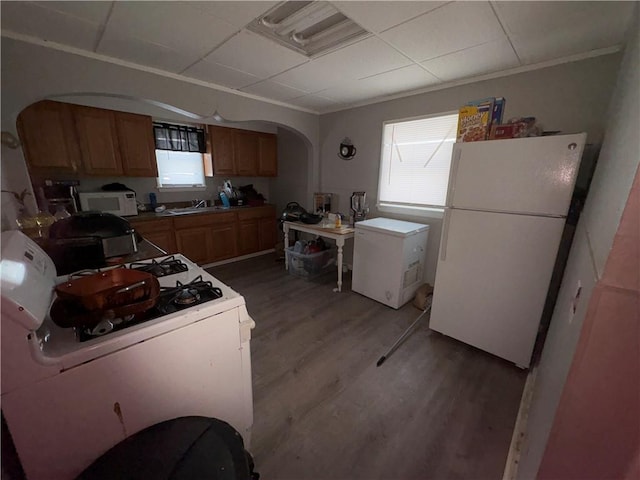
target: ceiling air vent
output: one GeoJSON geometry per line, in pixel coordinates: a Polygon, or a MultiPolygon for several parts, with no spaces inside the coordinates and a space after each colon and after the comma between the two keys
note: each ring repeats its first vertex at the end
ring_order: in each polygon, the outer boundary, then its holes
{"type": "Polygon", "coordinates": [[[310,57],[341,47],[355,40],[371,34],[341,13],[333,6],[325,1],[289,1],[280,3],[247,26],[249,30],[262,35],[298,52],[310,57]]]}

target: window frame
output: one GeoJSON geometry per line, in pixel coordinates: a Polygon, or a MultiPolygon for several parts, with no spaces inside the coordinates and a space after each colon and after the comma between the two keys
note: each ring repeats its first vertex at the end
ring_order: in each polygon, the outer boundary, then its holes
{"type": "MultiPolygon", "coordinates": [[[[376,200],[377,211],[415,216],[421,216],[437,218],[442,218],[446,207],[437,205],[403,204],[380,200],[380,190],[383,173],[382,168],[384,160],[385,150],[385,129],[387,125],[448,116],[457,115],[458,110],[451,111],[434,113],[434,114],[421,115],[396,119],[386,120],[382,122],[379,164],[378,179],[378,197],[376,200]]],[[[449,168],[449,175],[447,178],[447,191],[451,172],[449,168]]]]}

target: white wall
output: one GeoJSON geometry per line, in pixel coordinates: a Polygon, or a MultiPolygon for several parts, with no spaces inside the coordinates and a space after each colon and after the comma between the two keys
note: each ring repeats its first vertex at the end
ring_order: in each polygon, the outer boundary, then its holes
{"type": "MultiPolygon", "coordinates": [[[[185,81],[84,56],[12,39],[2,38],[2,130],[16,133],[16,119],[21,110],[33,102],[46,98],[70,101],[120,110],[151,114],[154,118],[212,124],[219,123],[219,116],[232,123],[227,125],[275,132],[280,125],[298,133],[310,146],[306,153],[304,175],[296,179],[296,189],[302,184],[308,198],[317,190],[318,134],[318,119],[317,115],[185,81]],[[157,106],[166,105],[169,109],[157,106]]],[[[141,195],[151,191],[153,180],[126,178],[141,195]]],[[[21,189],[31,185],[25,170],[22,166],[22,175],[12,175],[11,189],[21,189]]],[[[237,178],[235,184],[255,182],[270,196],[269,181],[237,178]]],[[[177,195],[160,193],[158,197],[159,201],[174,201],[177,195]]],[[[106,184],[112,179],[94,179],[86,182],[90,186],[106,184]]],[[[222,179],[215,178],[207,183],[211,194],[222,179]]],[[[9,164],[2,161],[3,177],[8,173],[9,164]]]]}
{"type": "Polygon", "coordinates": [[[308,193],[305,187],[308,174],[308,166],[305,160],[311,147],[298,135],[284,128],[280,128],[278,132],[278,176],[271,181],[272,203],[276,204],[278,214],[280,214],[288,202],[297,202],[305,208],[311,208],[308,197],[308,193]]]}
{"type": "Polygon", "coordinates": [[[638,15],[640,9],[636,7],[634,24],[630,31],[633,35],[628,42],[620,68],[612,100],[606,115],[607,125],[601,152],[585,207],[579,222],[540,362],[534,389],[518,472],[518,478],[525,479],[535,478],[549,437],[554,418],[574,355],[593,288],[602,275],[640,160],[640,96],[639,92],[640,78],[640,22],[638,15]],[[582,288],[575,315],[570,315],[570,310],[579,282],[582,288]]]}
{"type": "MultiPolygon", "coordinates": [[[[507,99],[505,118],[520,116],[535,116],[546,130],[560,130],[567,133],[584,131],[588,133],[588,142],[601,143],[607,118],[605,114],[614,84],[620,58],[618,53],[514,75],[431,92],[320,116],[320,183],[321,191],[338,194],[340,199],[339,210],[348,212],[351,192],[358,190],[366,190],[370,205],[374,207],[377,195],[382,128],[383,121],[454,111],[468,101],[491,96],[502,96],[507,99]],[[343,161],[337,155],[338,147],[343,137],[349,137],[358,149],[356,157],[350,161],[343,161]]],[[[441,225],[441,218],[423,218],[384,213],[385,216],[426,223],[431,226],[427,256],[427,269],[425,281],[434,284],[441,225]]],[[[372,216],[383,216],[373,207],[372,216]]]]}

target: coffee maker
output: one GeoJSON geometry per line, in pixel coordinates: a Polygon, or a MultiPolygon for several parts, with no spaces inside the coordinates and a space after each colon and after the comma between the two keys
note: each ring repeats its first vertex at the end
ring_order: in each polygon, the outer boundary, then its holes
{"type": "Polygon", "coordinates": [[[353,223],[364,220],[369,212],[369,208],[366,202],[366,194],[363,190],[358,192],[353,192],[351,199],[351,207],[353,219],[353,223]]]}

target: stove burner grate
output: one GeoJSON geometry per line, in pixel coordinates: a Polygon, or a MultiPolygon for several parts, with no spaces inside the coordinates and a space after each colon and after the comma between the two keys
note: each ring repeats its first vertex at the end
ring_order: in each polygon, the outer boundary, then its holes
{"type": "Polygon", "coordinates": [[[201,274],[189,283],[183,283],[177,280],[175,287],[160,287],[160,293],[155,306],[146,311],[138,313],[123,319],[106,317],[93,329],[84,327],[76,328],[77,338],[82,342],[151,320],[223,297],[221,289],[215,286],[209,281],[204,281],[201,274]]]}
{"type": "Polygon", "coordinates": [[[183,262],[173,256],[171,256],[159,261],[152,259],[150,261],[134,262],[130,264],[129,269],[138,270],[152,274],[157,277],[161,277],[174,274],[188,271],[188,266],[183,262]]]}
{"type": "Polygon", "coordinates": [[[186,285],[176,280],[176,287],[161,287],[160,296],[155,308],[164,313],[168,313],[222,297],[222,291],[218,288],[213,286],[210,281],[204,281],[200,275],[186,285]]]}

